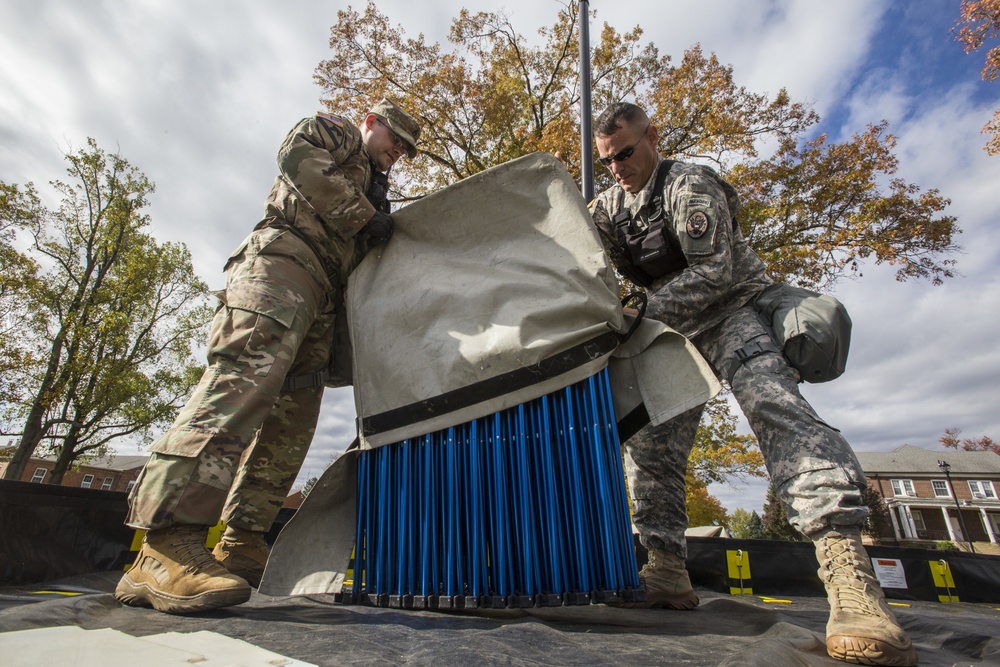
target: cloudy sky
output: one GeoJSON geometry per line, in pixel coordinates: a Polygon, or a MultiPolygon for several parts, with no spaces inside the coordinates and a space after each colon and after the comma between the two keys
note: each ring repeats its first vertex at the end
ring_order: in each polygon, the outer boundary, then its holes
{"type": "MultiPolygon", "coordinates": [[[[831,385],[805,385],[803,392],[825,419],[841,429],[857,451],[887,451],[905,443],[935,449],[945,428],[960,427],[964,436],[1000,438],[1000,346],[996,343],[1000,314],[1000,158],[985,155],[980,129],[1000,104],[1000,85],[980,81],[983,54],[965,55],[950,32],[959,11],[959,1],[849,0],[827,3],[786,0],[683,2],[679,0],[593,0],[592,36],[605,21],[623,32],[641,23],[647,38],[676,60],[695,42],[733,67],[737,84],[770,95],[785,86],[793,99],[810,103],[823,119],[819,130],[839,141],[885,118],[899,140],[900,176],[924,189],[937,188],[953,201],[947,212],[960,220],[959,276],[936,288],[927,283],[896,283],[890,267],[863,266],[863,277],[836,288],[855,320],[849,372],[831,385]]],[[[196,270],[215,290],[223,286],[222,263],[258,220],[275,174],[274,155],[287,130],[300,118],[321,109],[312,71],[329,54],[328,35],[343,1],[193,0],[155,1],[5,0],[0,6],[0,181],[42,185],[65,174],[63,156],[93,136],[104,149],[119,151],[157,184],[150,210],[154,234],[163,241],[182,241],[191,249],[196,270]]],[[[462,6],[474,11],[505,8],[519,32],[529,37],[554,21],[561,4],[555,0],[379,1],[378,8],[409,35],[444,42],[450,22],[462,6]]],[[[350,390],[328,391],[318,434],[299,480],[318,474],[353,437],[354,406],[350,390]]],[[[727,508],[761,508],[765,487],[753,482],[736,488],[712,486],[727,508]]]]}

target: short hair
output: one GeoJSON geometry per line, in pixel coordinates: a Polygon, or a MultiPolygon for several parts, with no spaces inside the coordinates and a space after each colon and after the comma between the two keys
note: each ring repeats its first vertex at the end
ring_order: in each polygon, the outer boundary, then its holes
{"type": "Polygon", "coordinates": [[[623,102],[617,102],[608,107],[598,118],[595,124],[595,135],[604,137],[611,136],[623,125],[634,126],[648,121],[648,117],[642,108],[633,103],[623,102]]]}

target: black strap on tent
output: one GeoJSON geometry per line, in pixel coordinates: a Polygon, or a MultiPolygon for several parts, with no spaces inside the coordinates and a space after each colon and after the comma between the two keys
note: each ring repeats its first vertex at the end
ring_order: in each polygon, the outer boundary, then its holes
{"type": "Polygon", "coordinates": [[[539,383],[567,372],[585,363],[609,354],[619,343],[619,333],[610,331],[565,351],[547,358],[531,366],[521,368],[427,399],[364,418],[359,420],[359,431],[367,437],[462,409],[539,383]]]}

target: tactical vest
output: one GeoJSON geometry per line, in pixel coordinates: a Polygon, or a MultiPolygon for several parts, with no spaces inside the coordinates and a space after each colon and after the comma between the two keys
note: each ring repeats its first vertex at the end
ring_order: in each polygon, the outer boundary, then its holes
{"type": "MultiPolygon", "coordinates": [[[[672,222],[671,216],[667,213],[664,192],[668,175],[675,161],[663,160],[659,165],[649,204],[650,213],[645,229],[638,229],[628,208],[621,211],[611,219],[612,240],[610,254],[613,262],[620,273],[635,285],[648,288],[660,277],[685,269],[688,265],[672,222]]],[[[738,228],[735,213],[732,218],[733,230],[738,228]]]]}

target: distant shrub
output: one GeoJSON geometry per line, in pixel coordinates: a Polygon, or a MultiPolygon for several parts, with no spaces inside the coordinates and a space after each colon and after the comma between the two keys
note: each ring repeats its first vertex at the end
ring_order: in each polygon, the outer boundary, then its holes
{"type": "Polygon", "coordinates": [[[940,550],[958,550],[958,548],[952,541],[946,540],[937,540],[935,544],[934,548],[940,550]]]}

